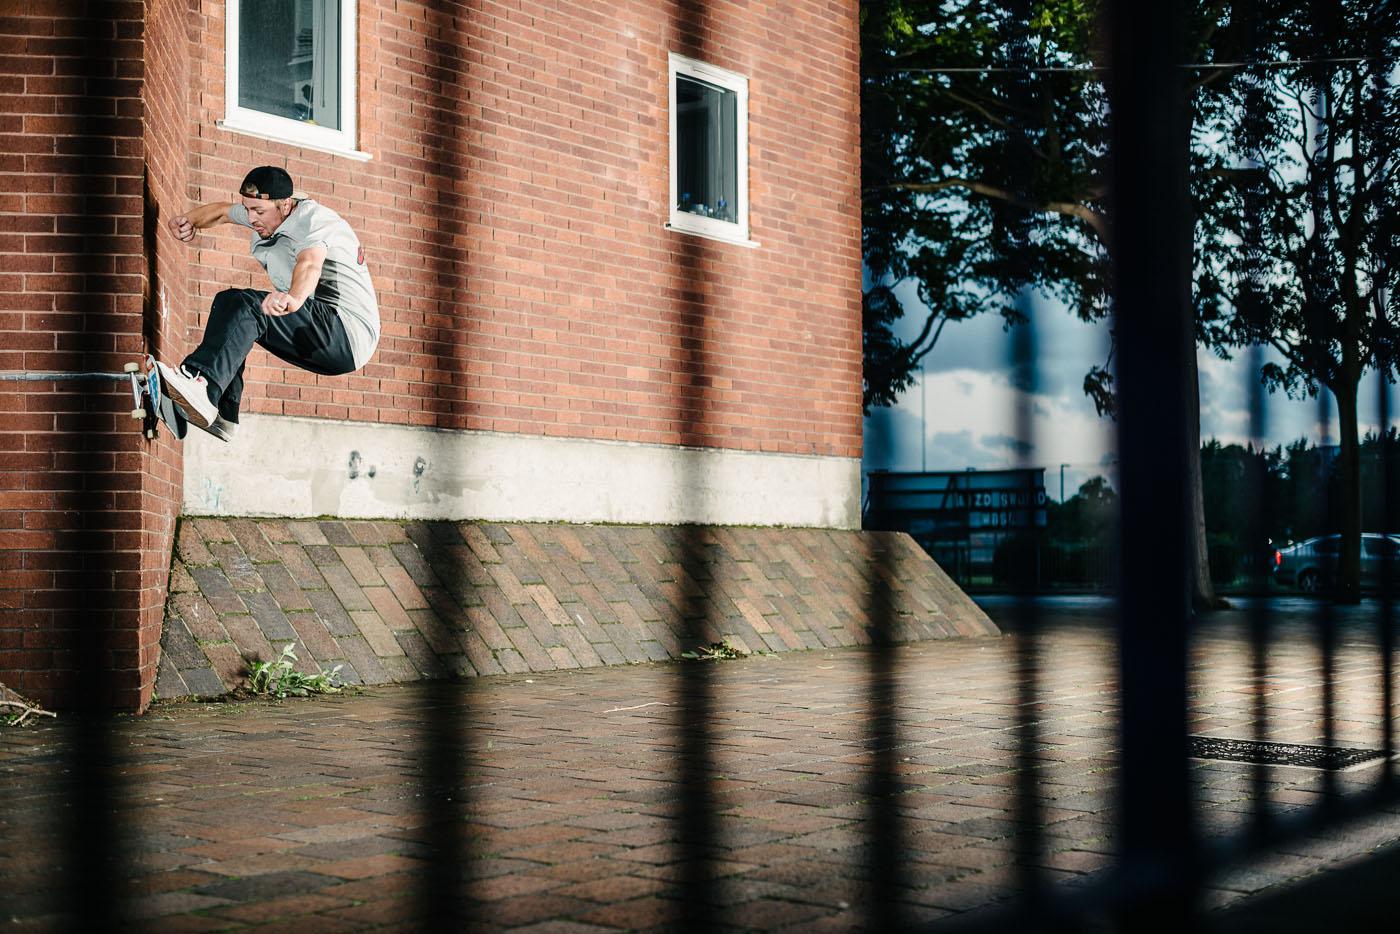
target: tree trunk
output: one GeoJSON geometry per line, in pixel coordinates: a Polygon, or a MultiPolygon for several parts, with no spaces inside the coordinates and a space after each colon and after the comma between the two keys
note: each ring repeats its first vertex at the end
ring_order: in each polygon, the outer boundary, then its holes
{"type": "MultiPolygon", "coordinates": [[[[1178,252],[1182,259],[1177,271],[1183,313],[1189,323],[1184,332],[1180,355],[1183,378],[1182,389],[1187,431],[1184,469],[1186,482],[1187,507],[1190,511],[1188,530],[1189,590],[1192,607],[1199,611],[1229,606],[1215,592],[1211,579],[1204,510],[1204,495],[1200,453],[1200,401],[1194,307],[1194,272],[1195,214],[1188,199],[1179,234],[1186,246],[1178,252]]],[[[1190,167],[1194,108],[1186,105],[1182,111],[1174,143],[1185,166],[1190,167]]]]}
{"type": "Polygon", "coordinates": [[[1222,608],[1229,605],[1215,593],[1211,577],[1204,510],[1204,494],[1200,453],[1201,448],[1200,427],[1200,400],[1194,328],[1189,331],[1189,346],[1183,350],[1182,358],[1185,375],[1184,389],[1188,414],[1187,429],[1186,471],[1188,507],[1191,511],[1189,538],[1189,555],[1191,571],[1191,604],[1197,610],[1222,608]]]}
{"type": "Polygon", "coordinates": [[[1334,393],[1338,410],[1339,451],[1337,465],[1341,501],[1339,510],[1341,543],[1334,598],[1339,602],[1354,604],[1360,602],[1361,500],[1357,404],[1358,382],[1344,378],[1334,393]]]}

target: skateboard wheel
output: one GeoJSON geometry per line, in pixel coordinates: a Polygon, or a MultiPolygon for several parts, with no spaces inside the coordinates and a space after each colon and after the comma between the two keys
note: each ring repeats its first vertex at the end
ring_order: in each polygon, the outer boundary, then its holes
{"type": "Polygon", "coordinates": [[[146,414],[145,410],[141,408],[131,410],[131,417],[134,419],[143,419],[146,414]]]}
{"type": "Polygon", "coordinates": [[[129,362],[124,365],[124,372],[129,373],[135,373],[140,371],[140,367],[139,363],[129,362]]]}

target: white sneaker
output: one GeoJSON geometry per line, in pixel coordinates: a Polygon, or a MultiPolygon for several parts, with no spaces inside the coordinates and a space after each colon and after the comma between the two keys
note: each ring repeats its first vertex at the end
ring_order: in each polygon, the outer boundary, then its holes
{"type": "Polygon", "coordinates": [[[217,406],[208,398],[208,382],[203,376],[187,370],[182,366],[177,369],[158,361],[157,362],[164,390],[179,407],[191,424],[206,431],[218,416],[217,406]]]}
{"type": "Polygon", "coordinates": [[[222,416],[218,416],[207,428],[208,433],[221,440],[229,443],[238,423],[225,420],[222,416]]]}

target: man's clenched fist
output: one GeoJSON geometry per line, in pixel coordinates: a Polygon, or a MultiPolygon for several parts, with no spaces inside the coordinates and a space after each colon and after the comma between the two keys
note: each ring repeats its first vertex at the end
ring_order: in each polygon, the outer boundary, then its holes
{"type": "Polygon", "coordinates": [[[193,240],[196,229],[190,219],[187,215],[180,215],[173,218],[170,223],[171,230],[178,239],[185,242],[189,242],[193,240]]]}

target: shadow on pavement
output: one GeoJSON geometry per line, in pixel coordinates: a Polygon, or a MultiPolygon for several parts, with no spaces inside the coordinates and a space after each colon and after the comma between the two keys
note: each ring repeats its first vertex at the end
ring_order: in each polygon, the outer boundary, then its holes
{"type": "Polygon", "coordinates": [[[1400,910],[1400,888],[1395,883],[1400,877],[1400,845],[1392,845],[1355,862],[1293,884],[1270,890],[1216,916],[1210,929],[1217,934],[1280,934],[1284,932],[1394,930],[1400,910]]]}

